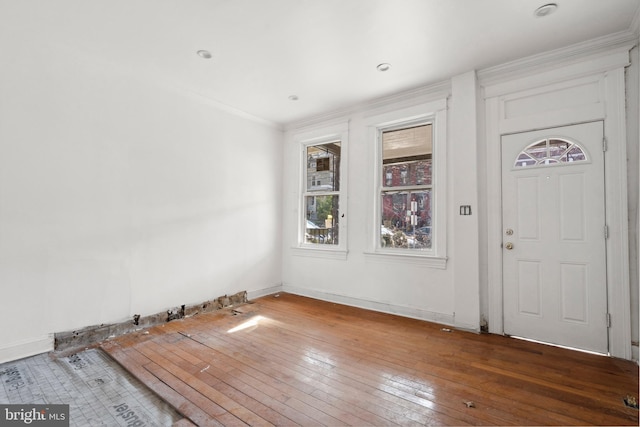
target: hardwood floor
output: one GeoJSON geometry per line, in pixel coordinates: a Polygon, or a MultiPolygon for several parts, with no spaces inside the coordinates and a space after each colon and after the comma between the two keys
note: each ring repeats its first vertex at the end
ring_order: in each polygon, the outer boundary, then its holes
{"type": "Polygon", "coordinates": [[[492,335],[482,335],[447,329],[439,325],[281,293],[279,297],[267,296],[244,305],[169,323],[102,343],[102,348],[196,425],[300,425],[305,426],[384,425],[638,425],[638,410],[626,407],[622,400],[628,395],[638,398],[638,366],[630,362],[492,335]]]}

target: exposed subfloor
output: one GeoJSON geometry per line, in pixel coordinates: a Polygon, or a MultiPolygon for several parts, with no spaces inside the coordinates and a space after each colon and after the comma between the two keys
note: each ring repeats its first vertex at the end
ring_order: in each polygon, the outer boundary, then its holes
{"type": "Polygon", "coordinates": [[[7,363],[0,364],[0,404],[70,404],[70,426],[129,426],[132,419],[126,420],[117,414],[123,414],[122,408],[126,405],[143,422],[135,425],[158,426],[171,426],[182,418],[176,411],[121,367],[100,349],[90,349],[69,355],[43,354],[7,363]]]}

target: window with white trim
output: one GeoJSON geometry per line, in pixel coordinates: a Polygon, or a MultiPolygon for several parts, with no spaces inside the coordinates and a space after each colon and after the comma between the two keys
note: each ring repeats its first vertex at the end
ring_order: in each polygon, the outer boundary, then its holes
{"type": "Polygon", "coordinates": [[[432,250],[432,198],[433,126],[431,122],[420,122],[393,127],[380,129],[382,173],[379,204],[380,210],[380,247],[385,248],[403,249],[415,251],[432,250]]]}
{"type": "Polygon", "coordinates": [[[297,220],[298,232],[293,253],[298,256],[304,256],[347,260],[347,177],[346,172],[348,151],[349,125],[348,121],[301,130],[292,137],[299,150],[299,182],[297,220]]]}
{"type": "Polygon", "coordinates": [[[374,154],[373,172],[372,219],[371,225],[372,237],[367,256],[374,260],[407,262],[437,268],[446,268],[447,252],[446,232],[447,228],[446,201],[446,156],[447,100],[445,98],[367,118],[369,137],[373,144],[374,154]]]}

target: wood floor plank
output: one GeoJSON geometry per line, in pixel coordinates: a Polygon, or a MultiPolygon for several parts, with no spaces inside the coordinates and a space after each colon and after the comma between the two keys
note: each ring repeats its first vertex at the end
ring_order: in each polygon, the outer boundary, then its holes
{"type": "MultiPolygon", "coordinates": [[[[389,425],[389,420],[378,417],[374,414],[361,411],[356,407],[350,406],[348,401],[343,400],[339,400],[331,402],[331,405],[342,411],[345,415],[352,411],[356,418],[352,420],[357,423],[363,423],[367,425],[389,425]]],[[[231,376],[223,372],[223,376],[218,376],[215,367],[212,369],[207,369],[204,375],[210,376],[215,376],[222,383],[219,387],[224,388],[226,392],[231,394],[237,392],[241,392],[245,393],[246,387],[244,383],[239,384],[237,381],[233,381],[236,379],[235,371],[231,376]]],[[[291,423],[291,420],[286,419],[274,419],[274,424],[281,425],[291,423]]],[[[251,408],[261,404],[260,402],[251,403],[251,408]]],[[[304,419],[299,422],[304,425],[309,424],[304,419]]],[[[262,401],[269,396],[265,395],[260,397],[262,401]]],[[[265,407],[264,410],[269,412],[269,408],[265,407]]],[[[328,401],[326,398],[320,400],[328,401]]],[[[310,394],[315,396],[315,392],[310,394]]],[[[272,402],[266,402],[272,405],[272,402]]],[[[251,393],[250,389],[247,394],[251,393]]],[[[255,390],[252,394],[255,394],[255,390]]]]}
{"type": "MultiPolygon", "coordinates": [[[[385,380],[386,384],[410,394],[431,399],[436,403],[447,405],[448,403],[453,409],[460,406],[464,407],[463,402],[470,400],[468,392],[457,394],[455,392],[450,394],[447,401],[438,401],[431,391],[427,391],[427,387],[415,387],[414,383],[403,382],[395,382],[395,378],[404,378],[404,375],[395,375],[394,378],[389,378],[385,380]]],[[[361,381],[366,378],[368,383],[378,383],[380,379],[374,376],[369,376],[369,372],[376,372],[382,369],[388,370],[388,368],[380,365],[374,366],[372,370],[370,364],[366,369],[352,368],[344,372],[339,368],[337,359],[333,362],[326,359],[322,361],[317,361],[318,364],[326,364],[330,365],[334,373],[339,373],[345,377],[361,381]]],[[[506,412],[484,404],[483,408],[487,409],[492,417],[485,417],[487,422],[491,424],[517,424],[522,422],[521,418],[517,420],[506,412]]],[[[265,342],[265,348],[273,347],[277,344],[280,348],[287,347],[292,339],[281,336],[278,343],[268,341],[265,334],[260,334],[260,336],[250,338],[253,340],[261,340],[265,342]]],[[[341,360],[342,366],[351,366],[353,361],[345,360],[341,360]]],[[[297,342],[298,338],[293,338],[293,342],[297,342]]],[[[430,384],[428,388],[431,389],[434,384],[430,384]]],[[[333,375],[327,374],[328,378],[333,375]]],[[[503,406],[507,402],[502,402],[503,406]]],[[[340,377],[336,377],[340,381],[340,377]]]]}
{"type": "MultiPolygon", "coordinates": [[[[295,382],[289,381],[288,387],[292,385],[297,385],[299,391],[302,390],[306,393],[310,393],[313,389],[314,388],[309,388],[308,383],[307,385],[308,380],[305,375],[302,378],[303,382],[295,382]]],[[[358,424],[362,424],[364,420],[353,420],[358,424]]],[[[389,421],[392,421],[390,420],[384,422],[385,425],[389,425],[389,421]]],[[[275,369],[280,369],[279,365],[276,365],[275,369]]],[[[291,388],[289,388],[290,393],[292,391],[291,388]]],[[[260,360],[260,362],[264,362],[264,360],[260,360]]],[[[404,422],[408,421],[405,418],[404,422]]],[[[294,390],[293,390],[294,393],[296,391],[294,390]]],[[[331,410],[331,408],[328,409],[331,410]]]]}
{"type": "MultiPolygon", "coordinates": [[[[223,348],[213,349],[192,340],[190,351],[201,351],[204,347],[208,353],[216,353],[216,360],[234,369],[227,374],[237,378],[242,379],[245,383],[259,392],[274,398],[305,415],[304,419],[300,420],[300,425],[326,425],[327,421],[331,425],[341,424],[334,418],[327,418],[322,402],[307,396],[306,392],[301,394],[300,390],[296,389],[286,382],[286,378],[283,377],[274,382],[272,378],[254,367],[246,359],[240,360],[233,354],[225,353],[223,348]],[[196,349],[193,345],[201,347],[196,349]]],[[[285,409],[283,415],[290,416],[285,409]]],[[[189,347],[189,343],[184,343],[184,347],[189,347]]],[[[251,395],[255,396],[255,392],[251,395]]]]}
{"type": "Polygon", "coordinates": [[[278,297],[268,296],[243,305],[164,324],[102,344],[105,350],[163,397],[197,425],[434,425],[638,425],[638,411],[624,406],[621,401],[628,393],[638,397],[638,367],[633,363],[492,335],[481,335],[452,330],[435,324],[282,293],[278,297]]]}
{"type": "Polygon", "coordinates": [[[109,342],[102,345],[103,350],[110,354],[116,361],[124,367],[135,377],[143,383],[176,409],[180,413],[192,422],[200,426],[222,426],[222,424],[214,420],[204,411],[198,406],[193,404],[178,392],[154,376],[144,369],[143,365],[149,362],[147,359],[141,360],[130,355],[135,352],[130,349],[126,350],[122,349],[117,343],[109,342]]]}
{"type": "MultiPolygon", "coordinates": [[[[235,355],[235,358],[247,366],[260,373],[263,378],[276,378],[279,382],[278,386],[287,392],[292,394],[296,393],[299,399],[328,415],[335,418],[328,421],[342,425],[346,424],[363,425],[365,421],[348,412],[327,404],[321,400],[313,397],[313,393],[316,389],[316,384],[313,383],[305,373],[299,373],[285,365],[282,365],[269,359],[264,353],[253,352],[249,349],[236,344],[236,348],[242,350],[242,356],[235,355]]],[[[196,334],[191,337],[202,344],[212,348],[224,348],[224,341],[214,336],[200,334],[196,334]]]]}
{"type": "Polygon", "coordinates": [[[155,344],[151,342],[146,342],[137,349],[154,362],[144,366],[158,377],[159,375],[158,367],[166,371],[178,379],[209,400],[207,407],[216,411],[213,416],[220,417],[228,413],[233,415],[241,422],[236,424],[258,425],[267,426],[273,425],[239,403],[199,379],[175,364],[162,354],[156,352],[151,348],[155,344]]]}
{"type": "Polygon", "coordinates": [[[207,394],[203,394],[197,389],[202,389],[196,384],[194,388],[191,383],[185,382],[182,378],[178,377],[163,367],[153,362],[151,362],[143,367],[158,378],[160,378],[163,382],[168,383],[192,402],[205,411],[212,419],[226,426],[247,426],[248,424],[233,414],[226,411],[212,400],[207,394]]]}
{"type": "MultiPolygon", "coordinates": [[[[395,399],[394,404],[408,411],[415,405],[427,408],[431,411],[452,417],[459,421],[478,424],[478,419],[465,413],[461,408],[466,408],[461,397],[448,405],[443,405],[439,410],[434,407],[446,402],[438,402],[428,399],[425,393],[420,394],[413,388],[377,376],[369,376],[369,370],[348,367],[356,361],[348,361],[342,365],[347,368],[342,368],[329,361],[314,359],[309,353],[304,360],[299,358],[296,353],[298,348],[288,347],[281,339],[279,342],[271,341],[266,334],[250,338],[246,335],[239,334],[235,340],[244,342],[243,351],[251,351],[251,345],[255,342],[262,342],[263,352],[271,354],[274,363],[285,365],[303,374],[319,388],[323,385],[328,393],[335,393],[341,389],[348,389],[343,395],[362,395],[361,401],[373,397],[395,399]]],[[[489,425],[507,424],[504,419],[491,415],[487,415],[485,421],[489,425]]]]}
{"type": "MultiPolygon", "coordinates": [[[[585,408],[583,404],[581,406],[574,408],[574,410],[580,420],[580,417],[589,416],[590,413],[595,416],[599,412],[597,407],[593,407],[593,406],[585,408]]],[[[458,372],[469,369],[461,365],[457,367],[455,366],[450,366],[450,368],[454,368],[458,372]]],[[[487,380],[489,377],[485,375],[481,371],[472,373],[476,376],[484,376],[487,380]]],[[[459,380],[463,383],[466,382],[468,379],[466,375],[462,375],[459,380]]],[[[432,365],[431,363],[427,364],[426,363],[421,366],[429,369],[432,365]]],[[[305,310],[305,315],[310,316],[309,310],[305,310]]],[[[564,418],[562,414],[558,414],[554,416],[557,417],[564,418]]],[[[300,325],[301,323],[300,319],[298,319],[297,325],[300,325]]],[[[571,380],[571,378],[564,378],[564,381],[571,380]]],[[[403,358],[406,359],[410,356],[404,355],[403,358]]],[[[523,404],[527,404],[527,402],[522,402],[523,404]]],[[[567,352],[567,350],[563,350],[561,351],[567,352]]],[[[636,388],[631,388],[629,389],[633,390],[636,388]]],[[[575,353],[574,351],[569,353],[575,353]]],[[[543,410],[546,408],[540,408],[543,410]]],[[[456,358],[458,356],[456,353],[456,358]]],[[[564,408],[565,410],[568,408],[564,408]]]]}
{"type": "MultiPolygon", "coordinates": [[[[291,385],[304,393],[313,394],[319,389],[329,390],[335,392],[346,387],[336,383],[323,384],[329,377],[316,376],[310,371],[302,369],[295,370],[295,366],[280,358],[272,359],[267,358],[263,356],[260,369],[268,375],[275,371],[283,372],[290,378],[296,378],[295,382],[290,381],[291,385]]],[[[377,405],[386,410],[384,414],[389,422],[397,422],[399,418],[403,418],[401,424],[412,420],[420,424],[434,424],[438,422],[430,413],[416,406],[412,408],[410,403],[396,398],[390,394],[379,393],[383,400],[377,398],[377,405]],[[395,412],[395,416],[388,412],[395,412]]],[[[374,396],[366,390],[351,388],[345,392],[360,401],[366,402],[374,396]]],[[[196,336],[209,346],[216,346],[220,344],[219,337],[208,335],[199,334],[196,336]]],[[[245,354],[250,354],[252,349],[239,345],[245,354]]],[[[355,419],[352,424],[360,425],[365,421],[355,419]]],[[[379,390],[373,390],[374,393],[379,390]]]]}
{"type": "Polygon", "coordinates": [[[198,427],[194,424],[189,420],[185,418],[183,418],[172,424],[172,427],[198,427]]]}
{"type": "MultiPolygon", "coordinates": [[[[633,376],[630,377],[633,378],[633,376]]],[[[633,388],[632,387],[632,389],[633,389],[633,388]]]]}
{"type": "MultiPolygon", "coordinates": [[[[201,361],[196,365],[204,367],[197,368],[193,374],[200,380],[206,383],[210,387],[217,389],[222,393],[245,407],[252,408],[252,411],[273,425],[292,425],[296,424],[295,422],[253,397],[257,393],[244,393],[248,389],[241,387],[237,388],[227,382],[228,378],[234,378],[233,373],[230,375],[228,370],[220,370],[215,366],[203,360],[197,359],[201,361]]],[[[156,352],[161,352],[170,358],[171,362],[184,369],[189,371],[194,365],[192,364],[195,358],[194,354],[200,356],[208,349],[202,346],[192,349],[192,354],[181,349],[163,344],[161,340],[157,340],[154,344],[156,352]]],[[[194,341],[188,340],[180,345],[189,348],[188,345],[194,341]]],[[[273,404],[272,399],[267,402],[273,404]]],[[[261,396],[263,400],[267,395],[261,396]]],[[[308,422],[308,420],[300,420],[304,422],[308,422]]],[[[220,362],[219,358],[216,362],[220,362]]]]}

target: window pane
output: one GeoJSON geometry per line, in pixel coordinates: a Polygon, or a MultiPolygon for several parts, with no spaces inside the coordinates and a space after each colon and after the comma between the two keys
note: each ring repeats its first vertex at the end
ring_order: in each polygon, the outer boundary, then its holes
{"type": "Polygon", "coordinates": [[[431,205],[431,190],[423,190],[421,191],[391,192],[383,192],[381,196],[382,220],[380,237],[381,241],[381,247],[415,249],[432,249],[432,237],[431,228],[432,224],[431,205]]]}
{"type": "Polygon", "coordinates": [[[426,124],[409,128],[382,132],[382,148],[383,154],[382,181],[384,187],[390,187],[424,185],[431,185],[432,181],[432,124],[426,124]]]}
{"type": "Polygon", "coordinates": [[[331,244],[336,245],[339,243],[339,196],[335,195],[326,195],[324,196],[307,196],[305,199],[306,212],[305,243],[331,244]]]}
{"type": "Polygon", "coordinates": [[[552,158],[561,158],[566,152],[571,144],[570,142],[562,140],[556,139],[549,139],[549,152],[548,156],[552,158]]]}
{"type": "Polygon", "coordinates": [[[536,164],[536,160],[532,159],[530,156],[523,152],[519,156],[516,162],[516,166],[520,166],[522,167],[526,166],[535,165],[536,164]]]}
{"type": "Polygon", "coordinates": [[[432,185],[432,159],[427,160],[421,160],[405,163],[388,164],[383,166],[383,186],[390,187],[416,185],[432,185]]]}
{"type": "Polygon", "coordinates": [[[567,155],[567,160],[568,162],[579,161],[584,161],[587,159],[586,158],[585,154],[581,148],[577,146],[573,146],[569,151],[567,155]]]}
{"type": "Polygon", "coordinates": [[[538,143],[527,148],[526,151],[530,156],[536,159],[542,159],[548,157],[547,146],[546,140],[545,140],[538,143]]]}
{"type": "Polygon", "coordinates": [[[307,185],[306,190],[310,192],[313,191],[339,191],[339,185],[340,157],[341,145],[339,141],[326,143],[320,145],[308,146],[306,150],[307,166],[307,171],[306,175],[307,185]]]}

